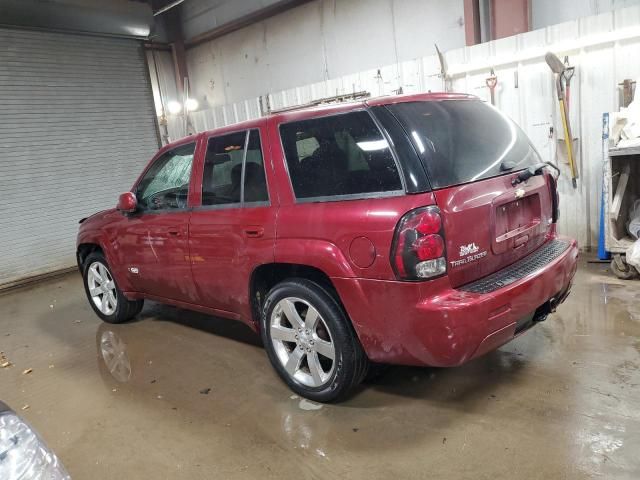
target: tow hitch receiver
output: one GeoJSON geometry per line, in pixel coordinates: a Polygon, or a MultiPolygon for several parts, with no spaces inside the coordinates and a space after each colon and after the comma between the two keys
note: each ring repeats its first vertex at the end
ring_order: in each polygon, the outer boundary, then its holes
{"type": "Polygon", "coordinates": [[[515,334],[517,334],[529,328],[538,323],[546,320],[549,314],[554,313],[557,307],[566,299],[570,292],[570,285],[567,289],[553,297],[536,309],[534,313],[528,315],[517,321],[516,325],[515,334]]]}

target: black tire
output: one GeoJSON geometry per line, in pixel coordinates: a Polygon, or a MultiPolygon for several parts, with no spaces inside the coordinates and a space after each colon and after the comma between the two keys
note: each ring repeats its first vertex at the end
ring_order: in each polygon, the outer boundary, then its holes
{"type": "Polygon", "coordinates": [[[611,260],[611,269],[615,276],[621,279],[626,280],[636,278],[639,272],[632,266],[627,263],[623,256],[620,260],[624,267],[622,270],[618,265],[618,262],[614,259],[611,260]]]}
{"type": "MultiPolygon", "coordinates": [[[[296,393],[308,399],[320,402],[330,402],[342,399],[350,393],[363,379],[368,369],[368,359],[346,314],[334,296],[318,284],[309,280],[293,278],[277,284],[268,294],[261,314],[261,333],[264,345],[273,367],[286,384],[296,393]],[[335,355],[332,364],[331,371],[327,372],[328,378],[318,386],[308,386],[287,372],[282,361],[279,357],[271,337],[271,320],[274,310],[283,299],[296,298],[308,303],[319,313],[322,328],[326,327],[327,334],[333,346],[335,355]]],[[[299,343],[290,343],[291,352],[299,347],[299,343]]],[[[301,365],[308,360],[305,353],[301,365]]],[[[308,372],[312,371],[307,362],[308,372]]]]}
{"type": "Polygon", "coordinates": [[[86,259],[83,265],[83,282],[86,295],[89,302],[95,313],[105,322],[114,324],[126,322],[139,314],[143,307],[144,300],[130,300],[125,297],[111,273],[110,268],[104,256],[101,252],[92,252],[86,259]],[[114,285],[115,291],[116,306],[111,313],[106,314],[100,310],[94,301],[90,292],[89,281],[89,271],[91,266],[98,263],[102,264],[106,269],[110,278],[114,285]]]}

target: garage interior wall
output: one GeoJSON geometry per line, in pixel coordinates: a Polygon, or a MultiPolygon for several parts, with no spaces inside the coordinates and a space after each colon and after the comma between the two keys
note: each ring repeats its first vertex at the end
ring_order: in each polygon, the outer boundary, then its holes
{"type": "MultiPolygon", "coordinates": [[[[289,88],[334,78],[379,66],[412,59],[432,52],[436,42],[443,51],[465,45],[463,2],[434,0],[367,0],[316,0],[302,5],[219,38],[187,50],[187,62],[193,95],[204,105],[213,106],[230,103],[289,88]]],[[[192,26],[192,20],[185,24],[186,30],[192,26]]]]}
{"type": "MultiPolygon", "coordinates": [[[[563,172],[559,186],[562,198],[559,230],[578,239],[582,248],[597,246],[602,175],[602,114],[619,110],[619,84],[624,78],[637,79],[640,75],[640,3],[635,6],[605,12],[475,46],[451,49],[445,53],[454,91],[474,94],[488,102],[490,97],[485,81],[493,67],[498,77],[496,92],[496,106],[516,121],[529,136],[545,161],[557,162],[563,172]],[[565,54],[576,68],[571,90],[571,117],[581,176],[576,191],[571,187],[562,145],[561,127],[553,76],[543,58],[548,50],[563,58],[565,54]]],[[[374,96],[393,94],[401,88],[406,93],[444,90],[438,59],[435,52],[401,61],[375,65],[370,68],[280,90],[269,90],[268,72],[257,69],[229,67],[236,73],[245,71],[240,91],[266,92],[272,109],[283,108],[338,94],[366,91],[374,96]]],[[[251,58],[260,39],[254,38],[265,27],[257,24],[188,51],[192,84],[216,88],[218,81],[211,77],[221,43],[225,41],[224,58],[229,65],[241,64],[251,58]]],[[[196,131],[211,129],[262,115],[260,95],[231,102],[217,102],[211,107],[193,92],[204,107],[190,116],[196,131]]],[[[282,56],[295,50],[296,56],[291,65],[282,67],[282,77],[287,72],[297,79],[293,64],[312,64],[312,56],[282,44],[282,56]]],[[[169,118],[170,136],[176,138],[182,137],[181,122],[169,118]]],[[[219,98],[241,98],[229,80],[229,88],[219,98]]],[[[290,23],[286,21],[279,35],[283,38],[290,23]]],[[[349,34],[343,34],[341,42],[348,44],[349,34]]],[[[274,26],[285,13],[272,18],[274,26]]],[[[369,46],[369,55],[375,56],[375,46],[369,46]]],[[[318,3],[310,3],[306,8],[319,8],[318,3]]],[[[464,30],[460,28],[460,42],[464,42],[464,30]]],[[[422,49],[429,52],[433,48],[431,43],[422,49]]]]}
{"type": "MultiPolygon", "coordinates": [[[[463,0],[315,0],[188,50],[187,59],[193,96],[204,106],[214,107],[290,88],[326,80],[434,54],[434,42],[443,52],[465,46],[463,0]]],[[[276,0],[250,0],[239,2],[226,0],[187,0],[180,6],[182,13],[182,27],[186,40],[245,15],[253,9],[275,5],[276,0]]],[[[640,0],[528,0],[530,12],[529,24],[534,30],[626,7],[640,5],[640,0]]],[[[506,6],[525,2],[506,2],[499,0],[494,9],[503,11],[506,6]]],[[[512,30],[499,35],[519,33],[512,30]]]]}
{"type": "Polygon", "coordinates": [[[79,219],[116,205],[118,193],[129,189],[142,168],[159,147],[149,75],[141,42],[135,40],[2,28],[0,34],[0,182],[3,198],[0,235],[0,286],[5,286],[26,278],[73,266],[75,262],[75,241],[79,219]]]}

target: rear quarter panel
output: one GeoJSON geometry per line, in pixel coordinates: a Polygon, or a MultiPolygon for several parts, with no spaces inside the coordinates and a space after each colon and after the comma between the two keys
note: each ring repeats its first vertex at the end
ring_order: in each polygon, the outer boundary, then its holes
{"type": "Polygon", "coordinates": [[[277,262],[283,262],[307,264],[319,268],[331,277],[353,277],[377,279],[391,279],[395,278],[390,261],[390,252],[395,228],[400,218],[408,211],[420,206],[433,204],[433,196],[429,193],[420,195],[328,202],[290,204],[281,206],[278,216],[277,236],[275,256],[277,262]],[[370,266],[365,260],[371,256],[370,266]]]}

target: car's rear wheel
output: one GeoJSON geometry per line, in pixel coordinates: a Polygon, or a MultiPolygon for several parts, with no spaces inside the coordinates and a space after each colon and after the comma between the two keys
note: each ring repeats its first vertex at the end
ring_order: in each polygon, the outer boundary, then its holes
{"type": "Polygon", "coordinates": [[[277,372],[293,391],[309,399],[322,402],[334,401],[343,397],[359,384],[367,371],[368,360],[356,335],[344,311],[331,293],[314,282],[302,279],[291,279],[278,284],[269,292],[262,312],[261,329],[264,344],[271,362],[277,372]]]}
{"type": "Polygon", "coordinates": [[[141,311],[143,306],[143,300],[128,300],[119,288],[103,254],[99,252],[94,252],[89,255],[84,263],[83,275],[85,291],[90,304],[96,314],[104,321],[110,323],[121,323],[131,319],[141,311]]]}

